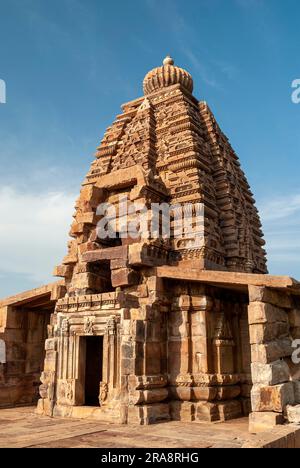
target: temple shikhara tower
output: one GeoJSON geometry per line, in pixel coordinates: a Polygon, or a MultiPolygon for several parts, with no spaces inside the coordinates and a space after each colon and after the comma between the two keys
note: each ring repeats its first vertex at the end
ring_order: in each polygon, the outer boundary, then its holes
{"type": "MultiPolygon", "coordinates": [[[[112,422],[131,424],[148,424],[166,420],[198,421],[218,421],[250,415],[250,431],[266,430],[300,415],[300,374],[293,360],[293,340],[300,338],[300,284],[292,278],[268,275],[261,223],[250,188],[237,156],[219,126],[207,103],[199,101],[193,96],[193,79],[187,71],[174,65],[174,61],[168,56],[161,66],[150,71],[144,79],[143,96],[122,106],[122,112],[107,129],[84,181],[75,208],[67,254],[55,271],[60,281],[0,302],[0,339],[6,353],[0,368],[0,407],[37,403],[37,413],[57,417],[92,418],[112,422]],[[149,225],[153,215],[153,205],[171,206],[170,236],[130,236],[135,213],[124,217],[120,210],[120,200],[125,199],[144,207],[149,225]],[[104,215],[98,211],[104,203],[115,209],[117,230],[114,237],[100,238],[98,227],[104,215]],[[186,206],[194,233],[201,232],[203,242],[196,244],[187,232],[177,233],[176,211],[186,206]],[[198,223],[197,208],[201,205],[203,209],[202,223],[198,223]]],[[[160,226],[166,220],[161,215],[160,226]]]]}

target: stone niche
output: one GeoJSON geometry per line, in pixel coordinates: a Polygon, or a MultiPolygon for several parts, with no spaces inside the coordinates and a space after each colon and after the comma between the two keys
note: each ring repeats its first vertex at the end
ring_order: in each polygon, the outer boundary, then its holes
{"type": "Polygon", "coordinates": [[[179,287],[175,287],[175,291],[181,289],[182,294],[174,297],[168,317],[168,369],[170,380],[171,409],[172,419],[178,419],[206,421],[226,420],[244,415],[248,415],[251,410],[250,403],[250,393],[252,385],[249,334],[247,314],[247,295],[232,292],[217,288],[200,285],[183,284],[179,287]]]}

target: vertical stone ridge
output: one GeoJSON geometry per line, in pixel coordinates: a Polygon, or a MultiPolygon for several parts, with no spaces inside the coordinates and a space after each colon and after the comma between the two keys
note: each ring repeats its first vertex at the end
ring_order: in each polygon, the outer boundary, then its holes
{"type": "Polygon", "coordinates": [[[234,271],[241,271],[257,273],[267,273],[266,260],[266,253],[263,247],[265,243],[262,232],[260,220],[250,188],[244,173],[240,167],[240,163],[228,140],[219,127],[211,111],[205,102],[199,104],[201,118],[205,126],[210,144],[213,157],[212,166],[214,184],[216,191],[217,205],[220,211],[220,223],[222,229],[226,253],[226,265],[229,270],[234,271]]]}

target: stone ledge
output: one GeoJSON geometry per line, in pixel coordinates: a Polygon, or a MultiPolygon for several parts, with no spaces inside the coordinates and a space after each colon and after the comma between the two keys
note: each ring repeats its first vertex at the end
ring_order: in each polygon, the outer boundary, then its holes
{"type": "Polygon", "coordinates": [[[290,424],[285,426],[279,426],[267,432],[261,433],[259,435],[255,435],[250,439],[243,444],[242,448],[300,448],[300,427],[295,425],[290,424]]]}

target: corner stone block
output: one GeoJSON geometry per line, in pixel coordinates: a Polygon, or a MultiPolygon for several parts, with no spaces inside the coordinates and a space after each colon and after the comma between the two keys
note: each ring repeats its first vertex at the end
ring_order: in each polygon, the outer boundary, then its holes
{"type": "Polygon", "coordinates": [[[271,412],[254,412],[249,415],[249,433],[255,434],[261,432],[266,432],[272,429],[278,425],[282,425],[284,423],[284,419],[282,415],[277,413],[271,412]]]}
{"type": "Polygon", "coordinates": [[[290,381],[290,372],[288,364],[284,360],[279,360],[270,364],[252,363],[251,368],[253,384],[260,384],[268,386],[276,385],[290,381]]]}
{"type": "Polygon", "coordinates": [[[252,412],[270,412],[283,413],[287,405],[293,405],[295,401],[293,382],[283,384],[274,386],[268,386],[254,385],[251,394],[252,412]]]}
{"type": "Polygon", "coordinates": [[[284,339],[273,341],[263,344],[251,344],[251,359],[253,363],[257,363],[268,364],[283,358],[291,356],[294,350],[292,347],[292,340],[289,338],[284,338],[284,339]]]}
{"type": "Polygon", "coordinates": [[[290,311],[288,315],[289,319],[290,326],[293,328],[295,328],[300,327],[300,309],[294,309],[290,311]]]}
{"type": "Polygon", "coordinates": [[[268,323],[274,323],[279,322],[288,323],[288,313],[282,309],[267,303],[257,302],[252,302],[248,307],[248,315],[249,325],[261,324],[268,323]]]}
{"type": "Polygon", "coordinates": [[[5,307],[1,307],[0,310],[0,334],[2,329],[4,333],[4,329],[6,325],[6,320],[8,312],[8,308],[7,306],[5,307]]]}
{"type": "Polygon", "coordinates": [[[269,288],[249,285],[249,298],[250,302],[258,302],[269,303],[275,306],[283,308],[292,308],[293,307],[291,296],[283,292],[279,291],[269,288]]]}
{"type": "Polygon", "coordinates": [[[287,414],[287,418],[289,422],[295,424],[300,425],[300,405],[296,405],[298,406],[287,406],[286,410],[287,414]]]}
{"type": "Polygon", "coordinates": [[[272,323],[258,324],[250,325],[250,344],[260,344],[275,340],[279,338],[288,337],[289,335],[289,324],[285,322],[280,322],[276,323],[272,323]]]}
{"type": "Polygon", "coordinates": [[[295,398],[295,402],[297,405],[300,404],[300,381],[295,381],[293,382],[294,388],[295,398]]]}
{"type": "Polygon", "coordinates": [[[126,268],[122,268],[118,270],[112,270],[112,274],[111,276],[112,282],[112,286],[114,287],[127,286],[131,285],[138,284],[139,278],[139,274],[133,270],[126,268]]]}

